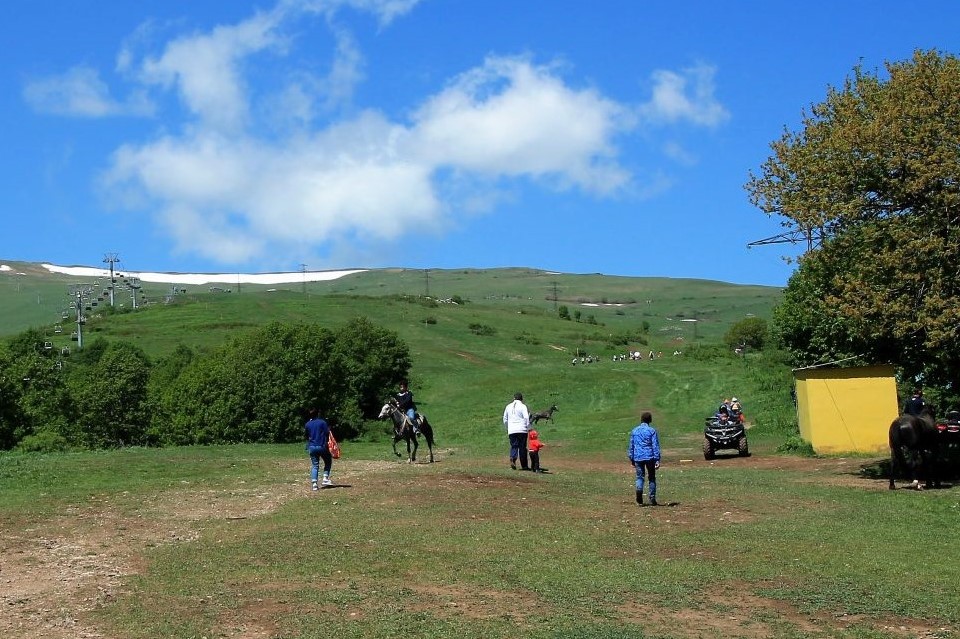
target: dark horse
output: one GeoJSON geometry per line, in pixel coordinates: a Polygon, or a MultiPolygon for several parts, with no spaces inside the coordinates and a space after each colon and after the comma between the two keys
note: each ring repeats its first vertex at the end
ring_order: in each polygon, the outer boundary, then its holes
{"type": "Polygon", "coordinates": [[[893,420],[889,430],[889,443],[891,454],[891,463],[889,489],[895,489],[894,479],[898,471],[905,472],[911,481],[910,487],[921,491],[920,476],[924,479],[926,489],[940,485],[938,470],[941,443],[935,419],[935,409],[930,405],[926,405],[919,416],[904,414],[893,420]]]}
{"type": "MultiPolygon", "coordinates": [[[[394,427],[393,450],[398,458],[402,455],[396,450],[396,444],[403,439],[406,443],[408,456],[408,463],[416,462],[416,454],[418,447],[418,436],[408,418],[398,407],[395,401],[391,400],[382,407],[377,419],[391,418],[394,427]]],[[[418,428],[419,432],[425,439],[428,446],[430,457],[430,463],[435,462],[433,453],[434,439],[432,427],[424,415],[418,412],[419,423],[418,428]]]]}
{"type": "Polygon", "coordinates": [[[553,420],[553,413],[559,410],[557,406],[554,403],[549,409],[542,411],[537,412],[530,415],[530,420],[531,424],[536,424],[539,420],[544,419],[549,420],[552,424],[553,420]]]}

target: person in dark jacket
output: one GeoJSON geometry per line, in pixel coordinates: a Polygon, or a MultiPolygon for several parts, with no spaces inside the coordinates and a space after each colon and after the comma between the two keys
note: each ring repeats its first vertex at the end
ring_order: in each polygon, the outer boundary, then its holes
{"type": "Polygon", "coordinates": [[[414,429],[414,433],[419,433],[419,424],[417,420],[417,411],[413,397],[413,393],[409,390],[407,381],[402,381],[399,386],[400,390],[395,396],[398,408],[407,416],[414,429]]]}
{"type": "Polygon", "coordinates": [[[322,458],[324,464],[322,484],[324,487],[333,485],[330,479],[332,464],[332,456],[328,448],[330,432],[329,426],[325,420],[319,417],[317,409],[313,408],[309,410],[309,419],[306,423],[304,429],[306,440],[306,448],[311,460],[311,474],[312,490],[317,491],[319,488],[318,484],[319,474],[319,463],[322,458]]]}
{"type": "Polygon", "coordinates": [[[645,478],[649,481],[649,495],[651,505],[657,506],[656,471],[659,467],[661,454],[658,433],[652,425],[652,415],[649,411],[641,414],[641,423],[632,430],[627,451],[628,459],[636,472],[636,490],[635,495],[637,504],[643,506],[643,497],[645,478]]]}
{"type": "Polygon", "coordinates": [[[904,413],[915,416],[920,416],[926,405],[926,403],[923,397],[923,392],[921,388],[917,388],[913,391],[913,395],[906,401],[904,408],[904,413]]]}

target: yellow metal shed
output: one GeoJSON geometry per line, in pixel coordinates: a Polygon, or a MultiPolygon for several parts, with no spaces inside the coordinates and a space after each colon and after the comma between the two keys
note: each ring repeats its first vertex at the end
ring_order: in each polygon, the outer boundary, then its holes
{"type": "Polygon", "coordinates": [[[882,452],[888,450],[888,428],[899,413],[896,385],[893,366],[871,366],[867,367],[821,369],[800,369],[795,371],[798,418],[801,437],[812,445],[817,454],[829,454],[853,452],[882,452]]]}

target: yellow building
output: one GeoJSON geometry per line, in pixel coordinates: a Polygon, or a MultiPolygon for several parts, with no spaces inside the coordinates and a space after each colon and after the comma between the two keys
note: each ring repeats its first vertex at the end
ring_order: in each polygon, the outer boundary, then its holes
{"type": "Polygon", "coordinates": [[[853,452],[876,453],[888,451],[888,428],[899,412],[896,384],[892,365],[848,368],[799,369],[795,372],[798,417],[801,437],[812,445],[817,454],[833,454],[853,452]]]}

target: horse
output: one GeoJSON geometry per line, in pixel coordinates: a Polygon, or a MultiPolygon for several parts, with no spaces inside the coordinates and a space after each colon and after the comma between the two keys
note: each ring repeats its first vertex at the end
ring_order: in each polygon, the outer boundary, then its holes
{"type": "MultiPolygon", "coordinates": [[[[407,443],[408,463],[415,463],[416,455],[419,444],[417,435],[408,417],[398,407],[395,401],[388,401],[382,408],[377,419],[391,418],[394,428],[392,446],[396,457],[402,457],[396,448],[396,444],[403,439],[407,443]]],[[[418,430],[420,435],[423,435],[428,446],[430,457],[430,462],[434,463],[434,455],[433,451],[434,439],[432,427],[423,414],[417,413],[419,420],[418,430]]]]}
{"type": "Polygon", "coordinates": [[[536,424],[539,420],[544,419],[551,421],[553,424],[553,419],[552,417],[553,413],[559,410],[557,406],[554,403],[549,409],[542,411],[537,412],[530,415],[530,420],[531,424],[536,424]]]}
{"type": "Polygon", "coordinates": [[[911,481],[909,488],[922,490],[919,477],[923,476],[925,488],[941,485],[938,470],[941,443],[935,419],[935,411],[934,406],[927,404],[918,416],[904,414],[896,418],[892,423],[889,430],[889,443],[891,454],[891,463],[889,489],[895,489],[894,479],[898,470],[905,471],[911,481]]]}

